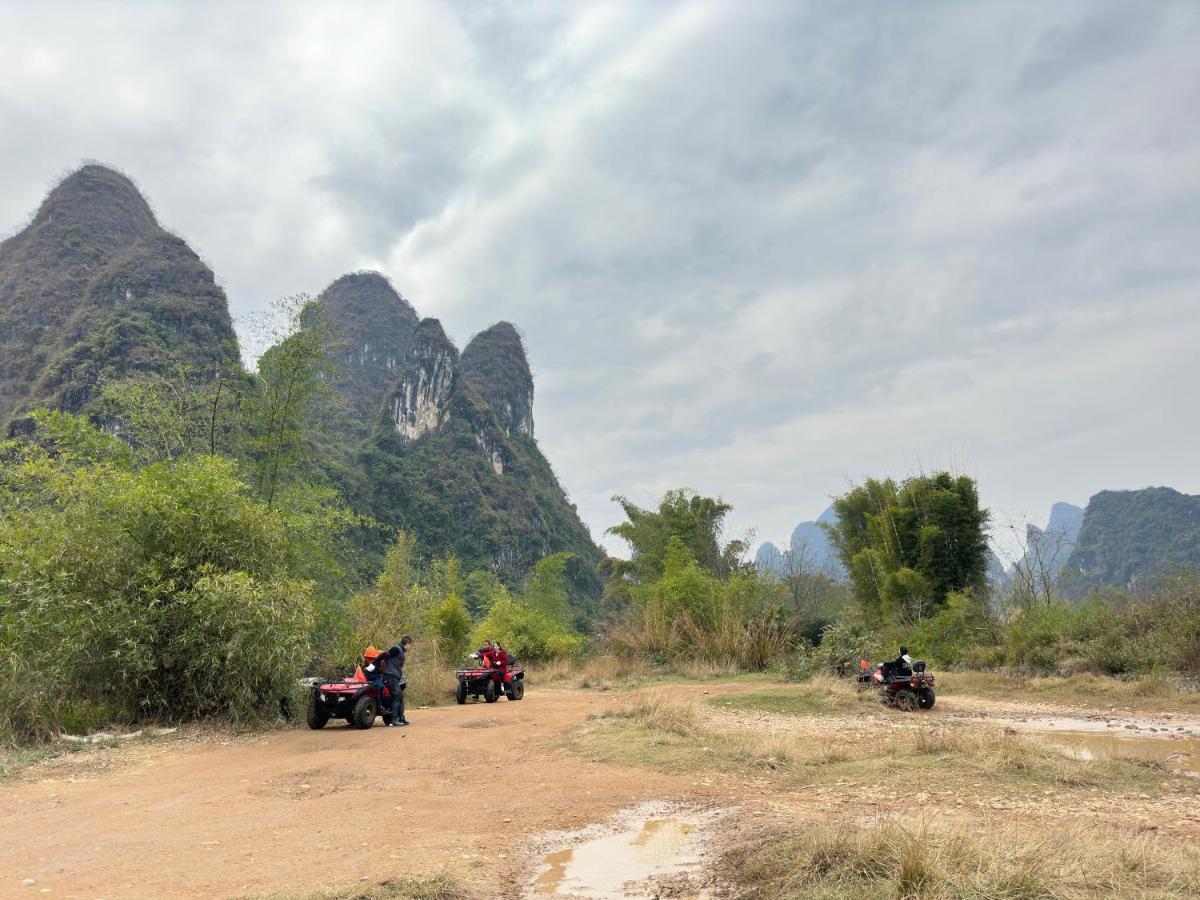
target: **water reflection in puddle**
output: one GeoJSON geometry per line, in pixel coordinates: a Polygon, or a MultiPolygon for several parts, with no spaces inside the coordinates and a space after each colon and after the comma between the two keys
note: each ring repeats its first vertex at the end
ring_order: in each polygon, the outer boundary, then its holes
{"type": "Polygon", "coordinates": [[[1053,730],[1035,732],[1038,736],[1064,751],[1073,758],[1083,760],[1099,760],[1115,758],[1137,759],[1164,763],[1173,768],[1183,771],[1194,772],[1200,769],[1200,738],[1160,738],[1121,735],[1101,732],[1053,730]]]}
{"type": "MultiPolygon", "coordinates": [[[[685,876],[699,871],[701,863],[698,818],[680,815],[626,817],[619,831],[590,838],[544,855],[542,869],[533,882],[533,894],[604,899],[655,895],[651,881],[672,876],[685,876]]],[[[700,896],[685,890],[678,897],[700,896]]]]}

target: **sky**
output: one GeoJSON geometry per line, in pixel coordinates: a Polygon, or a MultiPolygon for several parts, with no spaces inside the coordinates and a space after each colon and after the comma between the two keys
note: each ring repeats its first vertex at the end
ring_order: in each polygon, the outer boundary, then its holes
{"type": "Polygon", "coordinates": [[[1200,493],[1200,2],[736,2],[66,3],[0,1],[0,234],[18,231],[55,180],[88,159],[110,164],[135,178],[164,225],[184,237],[214,270],[238,319],[292,293],[316,294],[345,271],[379,269],[423,316],[439,317],[457,344],[501,318],[520,327],[536,379],[536,436],[595,538],[619,554],[623,547],[602,532],[619,520],[614,493],[648,506],[666,489],[684,485],[734,504],[729,532],[783,543],[797,521],[816,518],[832,497],[860,479],[948,468],[977,478],[1002,549],[1012,526],[1044,522],[1055,500],[1084,504],[1095,491],[1164,484],[1200,493]]]}

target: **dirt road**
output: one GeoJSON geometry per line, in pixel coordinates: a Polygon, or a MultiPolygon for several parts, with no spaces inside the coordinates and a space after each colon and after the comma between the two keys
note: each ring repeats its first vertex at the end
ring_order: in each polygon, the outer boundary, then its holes
{"type": "Polygon", "coordinates": [[[248,738],[166,742],[70,756],[0,787],[0,813],[6,847],[0,862],[0,897],[38,896],[46,891],[58,898],[101,898],[253,895],[310,891],[327,885],[431,873],[449,867],[470,879],[520,869],[516,848],[530,834],[589,823],[647,797],[688,799],[711,791],[693,779],[589,763],[554,746],[569,729],[609,702],[604,693],[532,690],[523,701],[412,711],[410,728],[359,731],[334,723],[322,731],[290,730],[248,738]]]}
{"type": "MultiPolygon", "coordinates": [[[[816,821],[847,810],[870,817],[915,807],[938,816],[1073,816],[1086,811],[1059,809],[1053,796],[1011,808],[984,792],[969,798],[853,784],[783,791],[770,781],[681,775],[587,761],[559,746],[570,730],[612,703],[612,695],[593,691],[533,690],[521,701],[413,711],[411,728],[359,731],[334,723],[322,731],[292,730],[242,737],[192,730],[158,742],[67,755],[0,786],[0,814],[6,847],[0,862],[0,896],[82,898],[297,895],[328,887],[450,870],[469,883],[507,884],[509,897],[519,896],[532,870],[523,851],[526,840],[547,831],[576,829],[646,800],[713,801],[722,808],[775,810],[816,821]]],[[[713,710],[722,727],[793,733],[800,739],[859,733],[863,742],[901,740],[913,730],[956,721],[969,728],[992,712],[1000,723],[1017,710],[956,697],[940,704],[936,715],[909,717],[880,709],[846,717],[793,717],[713,710]]],[[[1157,828],[1188,838],[1200,834],[1200,814],[1188,796],[1130,799],[1123,809],[1130,829],[1157,828]]],[[[762,685],[710,685],[670,688],[697,695],[756,689],[762,685]]],[[[1200,728],[1196,721],[1160,717],[1144,727],[1200,728]]],[[[1042,714],[1062,716],[1066,710],[1048,708],[1042,714]]]]}

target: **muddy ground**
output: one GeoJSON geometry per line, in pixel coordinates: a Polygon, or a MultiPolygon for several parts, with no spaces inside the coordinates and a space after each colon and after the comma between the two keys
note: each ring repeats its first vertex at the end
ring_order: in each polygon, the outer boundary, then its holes
{"type": "MultiPolygon", "coordinates": [[[[243,737],[193,728],[156,741],[67,754],[0,784],[0,814],[7,848],[0,863],[0,895],[99,898],[294,895],[329,887],[451,871],[473,886],[502,886],[502,897],[524,896],[540,862],[530,843],[546,833],[576,830],[649,800],[729,811],[749,821],[763,816],[795,820],[911,814],[954,820],[978,816],[1070,821],[1107,810],[1064,807],[1050,794],[1015,801],[991,796],[984,783],[972,797],[942,795],[935,786],[842,785],[783,790],[764,778],[727,778],[590,763],[561,746],[569,732],[612,703],[612,695],[591,691],[533,689],[522,702],[413,710],[411,728],[358,731],[334,724],[322,731],[288,730],[243,737]]],[[[796,717],[715,708],[705,713],[719,727],[792,733],[800,740],[857,732],[867,741],[901,740],[915,729],[945,726],[1112,732],[1183,742],[1200,735],[1199,717],[1169,712],[1073,709],[946,697],[930,713],[904,714],[883,709],[844,717],[796,717]]],[[[1123,798],[1120,821],[1132,832],[1154,831],[1189,841],[1200,839],[1200,805],[1178,796],[1123,798]]],[[[677,689],[700,696],[759,688],[763,685],[709,685],[677,689]]]]}

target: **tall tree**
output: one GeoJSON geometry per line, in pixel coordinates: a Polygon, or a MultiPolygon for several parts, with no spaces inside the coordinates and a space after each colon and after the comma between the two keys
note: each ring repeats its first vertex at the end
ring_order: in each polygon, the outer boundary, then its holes
{"type": "Polygon", "coordinates": [[[256,486],[269,505],[273,504],[281,485],[303,468],[307,436],[313,424],[314,413],[330,396],[329,379],[332,370],[328,350],[332,332],[325,318],[313,311],[319,309],[319,303],[301,295],[277,302],[269,316],[255,323],[255,332],[260,345],[270,345],[259,359],[254,383],[256,388],[247,402],[247,424],[251,442],[256,486]]]}
{"type": "Polygon", "coordinates": [[[724,541],[724,519],[733,507],[719,499],[703,497],[687,489],[677,489],[666,492],[656,510],[643,509],[621,495],[613,498],[622,508],[628,521],[609,528],[607,532],[625,540],[631,548],[631,560],[608,560],[607,567],[612,573],[630,577],[640,583],[649,583],[662,577],[668,550],[673,539],[677,540],[700,565],[714,576],[723,577],[740,568],[747,543],[741,540],[724,541]]]}
{"type": "Polygon", "coordinates": [[[851,577],[855,593],[870,618],[912,624],[942,608],[950,592],[982,588],[986,582],[988,510],[980,508],[977,487],[973,479],[944,472],[912,477],[899,484],[892,480],[869,479],[836,499],[837,524],[828,526],[831,539],[851,577]]]}

